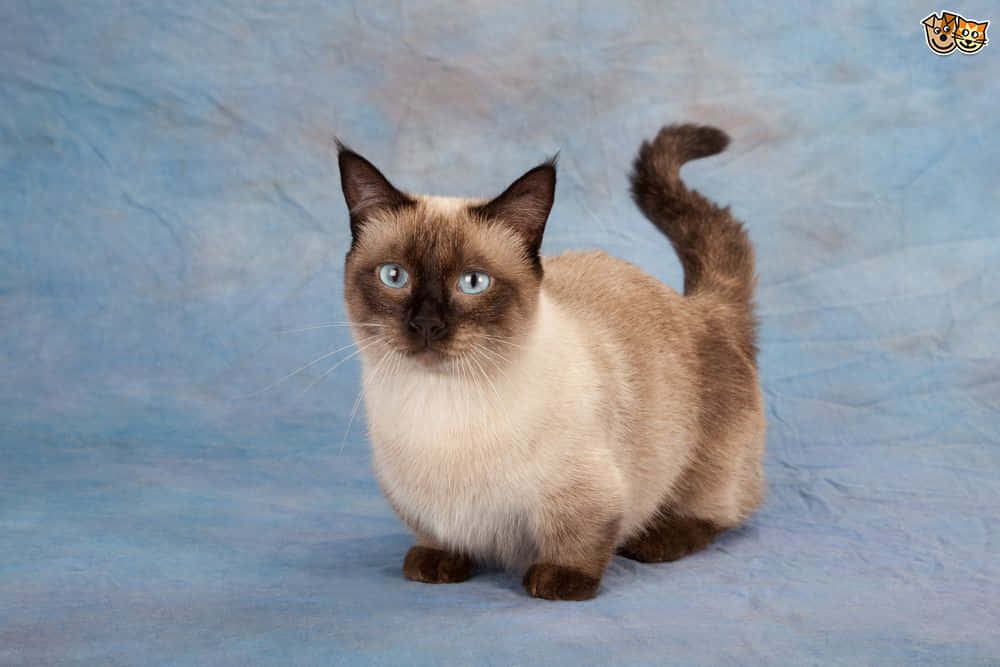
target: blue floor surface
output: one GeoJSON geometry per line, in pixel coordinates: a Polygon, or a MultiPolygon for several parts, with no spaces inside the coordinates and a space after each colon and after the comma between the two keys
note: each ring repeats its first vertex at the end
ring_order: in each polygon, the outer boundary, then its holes
{"type": "MultiPolygon", "coordinates": [[[[905,2],[793,3],[503,3],[179,2],[12,2],[0,3],[0,665],[492,664],[997,664],[1000,659],[1000,148],[1000,46],[937,57],[927,49],[921,20],[936,7],[905,2]],[[313,357],[349,342],[344,329],[283,330],[343,318],[341,275],[349,238],[331,138],[336,133],[374,160],[403,188],[446,194],[489,195],[554,151],[561,150],[559,191],[543,251],[603,247],[679,287],[681,271],[666,242],[634,209],[626,192],[626,167],[639,142],[666,121],[719,124],[734,137],[729,152],[686,168],[688,181],[744,218],[758,251],[763,376],[769,417],[767,503],[746,525],[690,559],[651,567],[616,558],[597,599],[583,604],[551,604],[526,597],[515,574],[487,572],[460,586],[432,587],[403,581],[399,566],[410,539],[373,484],[362,414],[345,437],[359,383],[355,359],[304,391],[327,370],[322,363],[261,394],[250,395],[313,357]]],[[[1000,8],[983,0],[960,7],[967,18],[1000,21],[1000,8]]]]}

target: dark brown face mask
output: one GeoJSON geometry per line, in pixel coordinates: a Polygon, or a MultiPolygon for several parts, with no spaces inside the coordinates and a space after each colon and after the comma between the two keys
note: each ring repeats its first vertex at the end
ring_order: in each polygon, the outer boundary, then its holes
{"type": "Polygon", "coordinates": [[[432,367],[457,358],[477,347],[492,348],[496,338],[507,339],[523,334],[534,310],[543,272],[539,251],[546,221],[554,198],[555,168],[551,161],[528,171],[496,198],[486,201],[451,200],[407,194],[397,189],[366,159],[341,145],[339,159],[343,189],[350,215],[352,245],[345,262],[345,298],[351,319],[369,328],[388,348],[432,367]]]}

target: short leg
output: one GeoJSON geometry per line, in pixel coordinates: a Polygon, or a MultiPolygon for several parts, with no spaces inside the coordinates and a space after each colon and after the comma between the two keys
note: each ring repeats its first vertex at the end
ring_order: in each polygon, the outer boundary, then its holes
{"type": "Polygon", "coordinates": [[[600,574],[594,576],[584,571],[571,566],[565,566],[552,563],[536,563],[529,568],[524,577],[523,584],[527,592],[532,596],[550,600],[570,600],[579,601],[591,599],[596,596],[601,580],[600,574]]]}
{"type": "Polygon", "coordinates": [[[448,550],[428,535],[412,517],[387,493],[386,498],[396,513],[414,533],[416,537],[416,544],[408,550],[403,562],[403,572],[406,579],[427,583],[458,583],[466,580],[471,576],[474,564],[471,558],[448,550]]]}
{"type": "Polygon", "coordinates": [[[467,556],[436,547],[418,543],[409,549],[404,559],[403,570],[404,576],[409,580],[427,583],[458,583],[466,580],[471,576],[473,568],[473,560],[467,556]]]}
{"type": "Polygon", "coordinates": [[[709,521],[693,518],[683,517],[670,513],[657,518],[644,533],[630,539],[618,549],[619,555],[641,562],[663,562],[674,561],[706,548],[723,529],[709,521]]]}
{"type": "Polygon", "coordinates": [[[555,522],[548,527],[539,543],[539,559],[527,570],[522,583],[530,595],[549,600],[585,600],[593,598],[597,594],[603,573],[612,555],[620,521],[619,517],[602,519],[592,516],[584,516],[555,522]]]}

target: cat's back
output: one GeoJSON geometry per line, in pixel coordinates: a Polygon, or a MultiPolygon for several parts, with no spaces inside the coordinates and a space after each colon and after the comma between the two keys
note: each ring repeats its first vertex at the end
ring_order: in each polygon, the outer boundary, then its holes
{"type": "Polygon", "coordinates": [[[591,251],[572,251],[544,259],[543,290],[559,305],[585,324],[600,324],[613,329],[644,336],[656,331],[661,338],[671,338],[692,323],[692,314],[683,297],[670,287],[628,262],[599,250],[591,251]],[[672,325],[669,330],[665,330],[664,325],[672,325]]]}

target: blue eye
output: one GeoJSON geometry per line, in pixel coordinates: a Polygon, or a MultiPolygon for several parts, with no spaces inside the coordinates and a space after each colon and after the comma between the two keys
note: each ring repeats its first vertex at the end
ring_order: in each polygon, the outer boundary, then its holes
{"type": "Polygon", "coordinates": [[[378,274],[381,281],[387,286],[393,288],[401,288],[406,285],[408,278],[408,274],[404,268],[397,264],[393,263],[386,263],[379,266],[378,274]]]}
{"type": "Polygon", "coordinates": [[[490,284],[491,280],[489,275],[482,271],[466,271],[461,275],[458,286],[459,290],[467,294],[474,295],[483,292],[490,284]]]}

